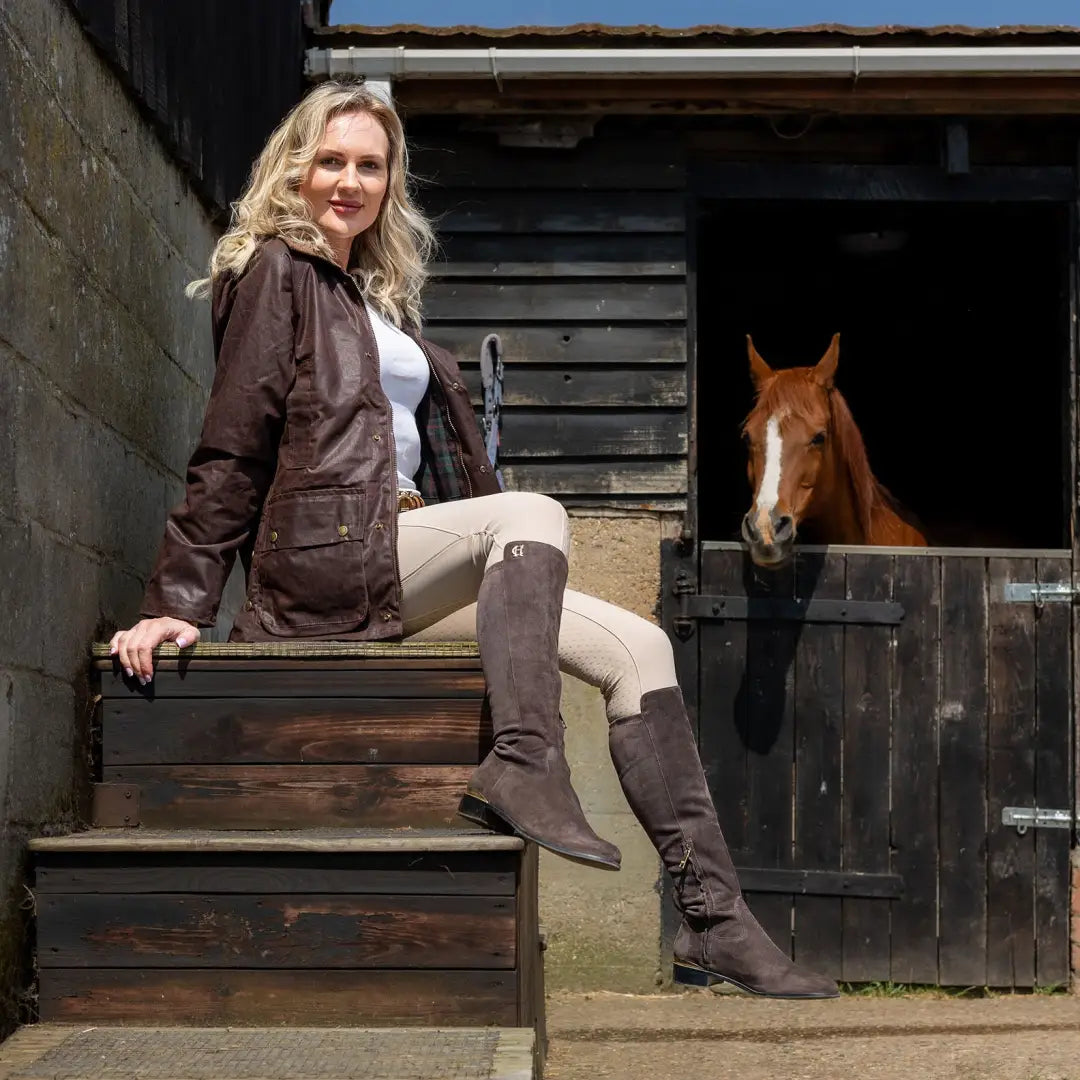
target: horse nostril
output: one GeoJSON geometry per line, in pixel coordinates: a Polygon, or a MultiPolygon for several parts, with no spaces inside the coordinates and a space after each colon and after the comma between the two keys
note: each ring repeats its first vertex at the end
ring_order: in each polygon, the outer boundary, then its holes
{"type": "Polygon", "coordinates": [[[750,514],[744,516],[742,523],[742,534],[745,541],[749,544],[753,545],[761,542],[761,535],[753,521],[750,514]]]}
{"type": "Polygon", "coordinates": [[[781,515],[775,520],[774,527],[774,533],[775,539],[779,542],[783,542],[789,540],[793,534],[793,521],[791,517],[787,515],[781,515]]]}

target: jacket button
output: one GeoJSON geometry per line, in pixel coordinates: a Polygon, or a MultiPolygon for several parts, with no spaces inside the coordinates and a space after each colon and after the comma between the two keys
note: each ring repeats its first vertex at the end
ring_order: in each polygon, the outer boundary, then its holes
{"type": "Polygon", "coordinates": [[[272,530],[269,534],[269,538],[272,543],[276,542],[278,538],[278,533],[272,530]]]}
{"type": "Polygon", "coordinates": [[[246,600],[243,606],[245,611],[249,611],[253,609],[253,604],[250,600],[246,600]]]}
{"type": "Polygon", "coordinates": [[[485,474],[489,471],[487,465],[480,465],[478,470],[481,474],[485,474]]]}
{"type": "Polygon", "coordinates": [[[382,617],[383,621],[389,621],[393,618],[391,612],[387,611],[382,611],[382,617]]]}
{"type": "Polygon", "coordinates": [[[451,384],[451,389],[457,391],[461,389],[461,385],[456,381],[451,384]]]}
{"type": "Polygon", "coordinates": [[[377,442],[381,442],[381,433],[376,433],[372,435],[373,441],[377,442]]]}
{"type": "Polygon", "coordinates": [[[339,535],[343,537],[348,534],[348,526],[344,524],[339,525],[337,530],[339,535]]]}
{"type": "Polygon", "coordinates": [[[377,522],[373,525],[375,530],[381,530],[385,527],[382,522],[377,522]]]}

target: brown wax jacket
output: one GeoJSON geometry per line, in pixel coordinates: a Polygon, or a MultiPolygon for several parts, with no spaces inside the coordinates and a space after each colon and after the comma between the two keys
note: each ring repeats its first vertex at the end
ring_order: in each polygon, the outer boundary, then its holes
{"type": "MultiPolygon", "coordinates": [[[[272,239],[263,244],[241,277],[215,281],[212,314],[217,367],[200,441],[189,463],[185,499],[170,515],[141,609],[145,617],[169,615],[202,626],[213,625],[224,586],[238,552],[247,573],[247,598],[229,639],[248,642],[286,637],[350,640],[395,638],[402,634],[397,556],[398,510],[391,407],[381,387],[375,338],[356,281],[331,262],[272,239]]],[[[430,387],[417,413],[423,460],[415,481],[428,503],[491,494],[499,489],[481,439],[464,381],[452,355],[414,335],[429,359],[430,387]]]]}

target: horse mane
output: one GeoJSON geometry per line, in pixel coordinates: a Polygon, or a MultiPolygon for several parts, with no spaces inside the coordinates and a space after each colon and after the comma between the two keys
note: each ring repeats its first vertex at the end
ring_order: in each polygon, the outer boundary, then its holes
{"type": "MultiPolygon", "coordinates": [[[[875,510],[885,507],[895,512],[899,509],[895,499],[876,478],[871,469],[863,438],[841,393],[835,387],[826,391],[833,437],[839,457],[847,471],[852,491],[856,516],[865,538],[869,540],[875,510]]],[[[811,368],[782,370],[764,387],[750,415],[764,408],[769,414],[805,412],[808,396],[820,389],[812,380],[811,368]]]]}
{"type": "Polygon", "coordinates": [[[897,509],[896,501],[883,485],[878,481],[872,472],[862,435],[842,394],[833,387],[828,394],[833,430],[839,453],[848,473],[854,500],[855,513],[868,543],[872,533],[873,512],[879,508],[897,509]]]}

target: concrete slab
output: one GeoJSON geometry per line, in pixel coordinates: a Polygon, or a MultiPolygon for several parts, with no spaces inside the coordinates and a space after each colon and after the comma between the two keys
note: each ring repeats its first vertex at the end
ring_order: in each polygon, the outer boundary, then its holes
{"type": "Polygon", "coordinates": [[[930,992],[907,997],[850,995],[821,1002],[770,1001],[734,994],[705,991],[644,996],[608,993],[551,995],[548,1001],[549,1051],[545,1073],[547,1080],[596,1080],[647,1077],[651,1080],[683,1080],[687,1077],[736,1077],[740,1080],[834,1080],[854,1076],[862,1080],[910,1080],[914,1077],[948,1080],[1077,1080],[1080,1076],[1080,997],[1063,994],[1014,994],[968,1000],[930,992]]]}

